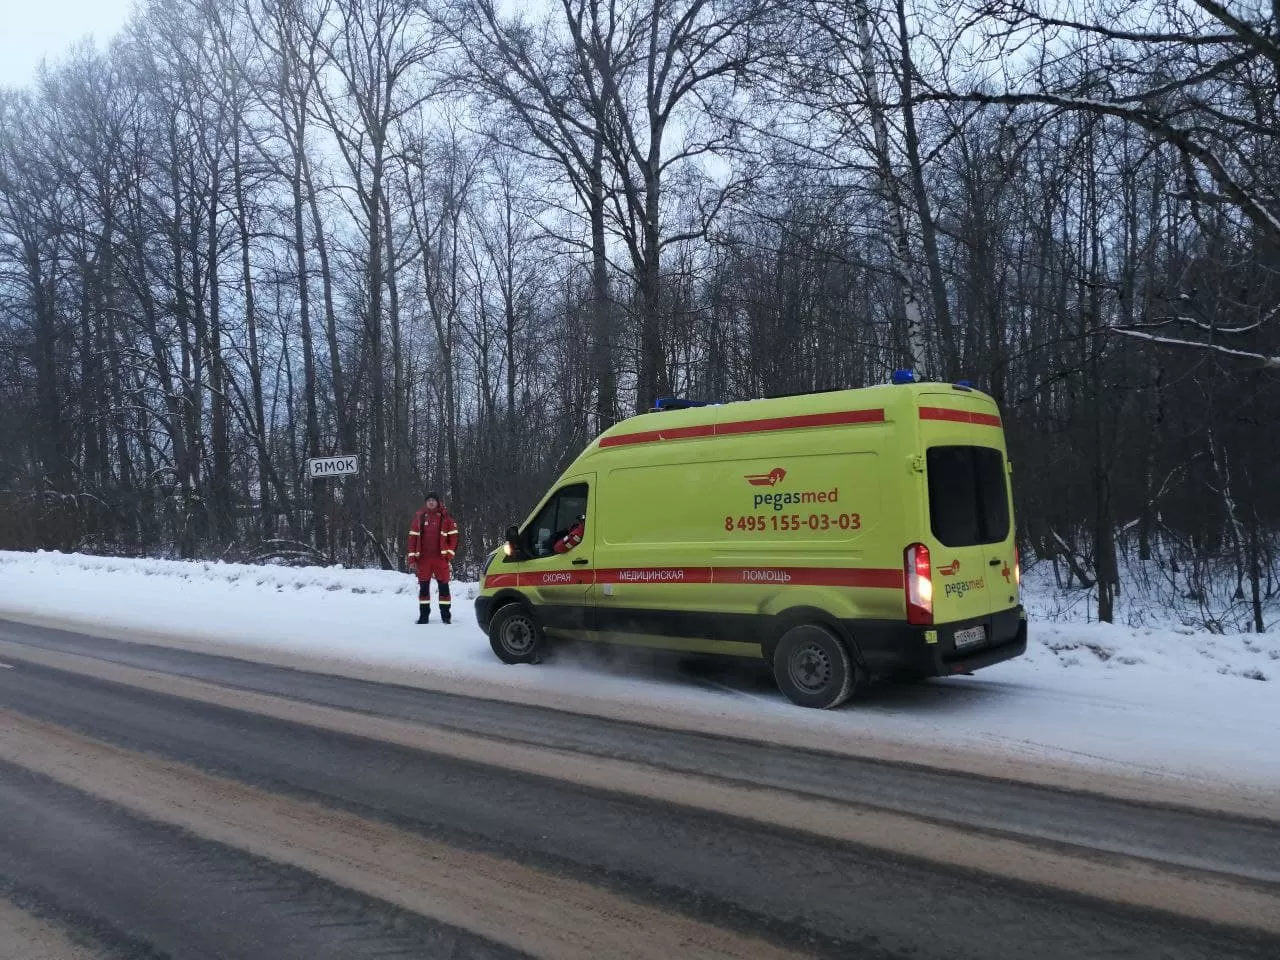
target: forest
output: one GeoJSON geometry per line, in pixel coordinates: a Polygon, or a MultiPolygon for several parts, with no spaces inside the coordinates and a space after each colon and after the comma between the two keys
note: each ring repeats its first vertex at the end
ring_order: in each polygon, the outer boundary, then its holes
{"type": "Polygon", "coordinates": [[[669,395],[721,401],[885,383],[901,367],[941,381],[969,380],[1000,403],[1010,446],[1023,557],[1053,566],[1059,585],[1092,588],[1097,619],[1112,620],[1118,595],[1154,578],[1214,627],[1265,630],[1267,601],[1280,593],[1280,437],[1280,0],[534,0],[143,0],[112,42],[69,49],[22,88],[0,89],[0,548],[395,567],[410,516],[428,489],[440,489],[463,530],[458,572],[467,576],[597,432],[669,395]],[[359,476],[311,481],[308,457],[358,455],[359,476]]]}

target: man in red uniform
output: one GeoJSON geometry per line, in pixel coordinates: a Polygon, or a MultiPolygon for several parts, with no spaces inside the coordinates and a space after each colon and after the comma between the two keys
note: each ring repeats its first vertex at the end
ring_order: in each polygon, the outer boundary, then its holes
{"type": "Polygon", "coordinates": [[[444,507],[437,492],[429,492],[424,505],[415,513],[409,533],[407,567],[416,574],[419,582],[419,624],[429,623],[430,613],[430,580],[436,578],[441,619],[446,624],[451,623],[450,564],[456,553],[459,532],[456,523],[444,507]]]}

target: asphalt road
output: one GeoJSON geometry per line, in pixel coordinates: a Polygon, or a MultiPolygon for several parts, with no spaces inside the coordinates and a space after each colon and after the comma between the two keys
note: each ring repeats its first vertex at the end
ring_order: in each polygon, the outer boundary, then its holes
{"type": "MultiPolygon", "coordinates": [[[[1280,824],[723,738],[253,664],[237,660],[0,622],[0,904],[53,929],[92,958],[616,957],[1085,958],[1280,958],[1280,824]]],[[[0,956],[23,960],[12,944],[0,909],[0,956]]]]}

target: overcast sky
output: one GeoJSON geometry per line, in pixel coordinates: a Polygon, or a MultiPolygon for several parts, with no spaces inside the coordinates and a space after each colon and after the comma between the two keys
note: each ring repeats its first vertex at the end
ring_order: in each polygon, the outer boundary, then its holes
{"type": "Polygon", "coordinates": [[[133,0],[0,0],[0,86],[24,85],[33,78],[39,62],[45,58],[56,60],[74,43],[90,34],[101,48],[121,28],[133,5],[133,0]]]}

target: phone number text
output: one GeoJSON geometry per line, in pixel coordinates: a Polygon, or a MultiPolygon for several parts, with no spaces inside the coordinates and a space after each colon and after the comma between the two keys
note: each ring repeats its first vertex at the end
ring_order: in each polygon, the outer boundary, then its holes
{"type": "Polygon", "coordinates": [[[818,532],[836,529],[844,531],[859,530],[862,526],[860,513],[819,514],[775,514],[765,516],[751,515],[725,516],[724,529],[729,532],[761,533],[766,532],[800,532],[807,531],[818,532]]]}

